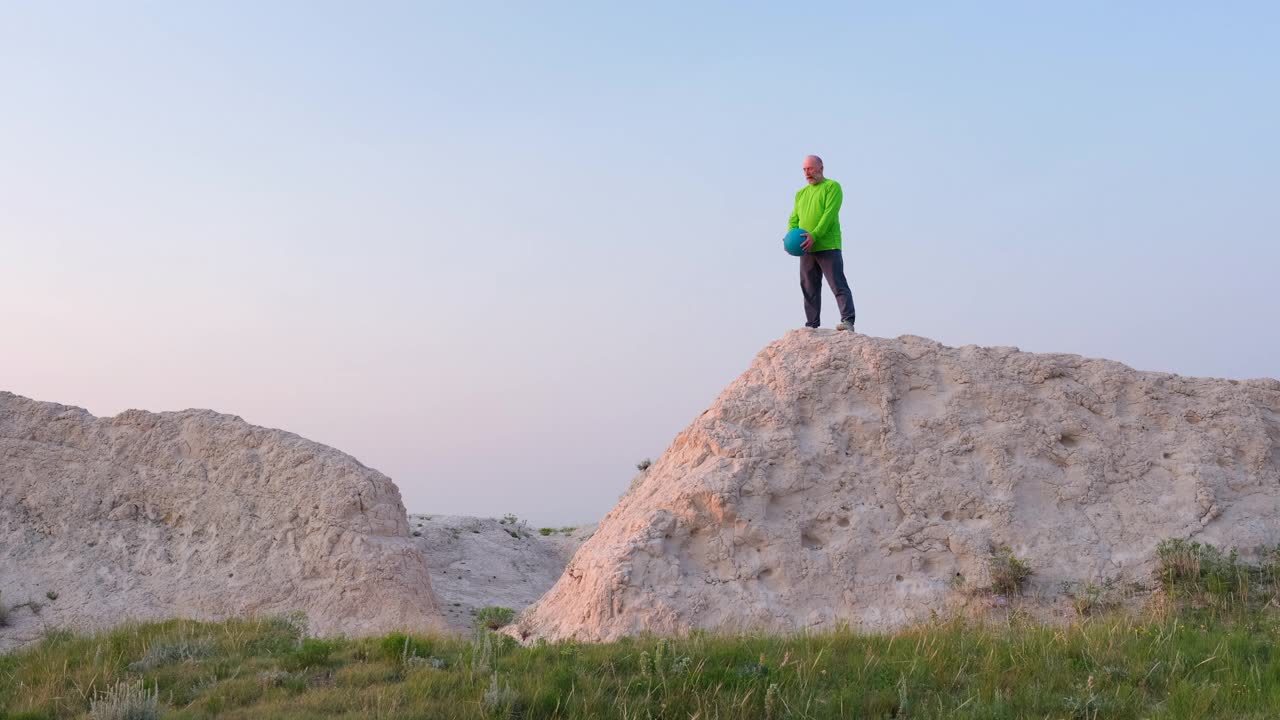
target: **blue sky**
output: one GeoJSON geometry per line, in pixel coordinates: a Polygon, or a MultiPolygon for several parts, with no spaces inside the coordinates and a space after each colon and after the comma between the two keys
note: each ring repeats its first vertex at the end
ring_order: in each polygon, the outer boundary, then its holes
{"type": "MultiPolygon", "coordinates": [[[[613,505],[642,457],[655,457],[769,341],[804,323],[795,262],[779,248],[804,154],[818,153],[845,190],[844,253],[863,332],[1109,357],[1142,369],[1225,377],[1280,376],[1275,275],[1280,263],[1280,7],[1272,3],[945,3],[923,4],[603,3],[0,3],[0,388],[109,415],[134,406],[155,411],[206,406],[333,445],[394,477],[411,511],[523,516],[546,525],[596,520],[613,505]]],[[[828,293],[823,321],[838,321],[828,293]]]]}

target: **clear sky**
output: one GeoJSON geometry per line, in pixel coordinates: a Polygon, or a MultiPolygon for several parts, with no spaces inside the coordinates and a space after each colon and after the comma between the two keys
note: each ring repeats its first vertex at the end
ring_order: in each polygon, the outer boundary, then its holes
{"type": "MultiPolygon", "coordinates": [[[[1105,356],[1144,369],[1227,377],[1280,376],[1280,137],[1280,4],[1270,2],[832,3],[25,2],[0,0],[0,389],[110,415],[131,407],[159,411],[205,406],[336,446],[394,478],[410,511],[522,516],[539,525],[598,520],[625,489],[640,458],[654,457],[772,340],[804,322],[795,261],[780,244],[805,153],[818,153],[844,189],[844,254],[863,333],[1105,356]]],[[[839,321],[828,293],[823,323],[839,321]]]]}

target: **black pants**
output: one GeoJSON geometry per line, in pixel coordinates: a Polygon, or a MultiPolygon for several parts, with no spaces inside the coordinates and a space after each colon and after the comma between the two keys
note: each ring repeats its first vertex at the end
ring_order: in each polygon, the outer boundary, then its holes
{"type": "Polygon", "coordinates": [[[841,250],[836,249],[804,254],[800,259],[800,267],[801,285],[808,327],[820,327],[821,286],[824,275],[836,298],[842,321],[852,324],[855,319],[855,308],[850,287],[844,273],[841,250]]]}

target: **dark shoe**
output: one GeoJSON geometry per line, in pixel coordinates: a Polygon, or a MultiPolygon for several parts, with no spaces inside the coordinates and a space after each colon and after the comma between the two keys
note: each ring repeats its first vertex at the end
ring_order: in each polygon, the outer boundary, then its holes
{"type": "Polygon", "coordinates": [[[855,330],[854,321],[841,321],[836,327],[836,331],[848,331],[852,333],[856,332],[855,330]]]}

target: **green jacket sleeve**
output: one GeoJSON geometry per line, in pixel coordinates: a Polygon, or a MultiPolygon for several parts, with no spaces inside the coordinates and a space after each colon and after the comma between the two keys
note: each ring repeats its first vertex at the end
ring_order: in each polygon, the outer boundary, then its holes
{"type": "Polygon", "coordinates": [[[790,216],[788,222],[788,230],[797,228],[799,227],[798,208],[798,200],[793,206],[793,211],[790,216]]]}
{"type": "Polygon", "coordinates": [[[828,192],[828,196],[825,200],[823,213],[814,228],[810,228],[810,236],[816,239],[824,237],[827,230],[838,221],[838,215],[842,202],[842,190],[839,185],[832,183],[832,187],[828,192]]]}

